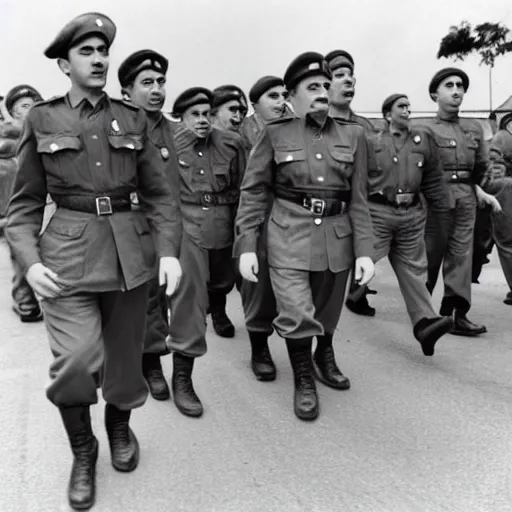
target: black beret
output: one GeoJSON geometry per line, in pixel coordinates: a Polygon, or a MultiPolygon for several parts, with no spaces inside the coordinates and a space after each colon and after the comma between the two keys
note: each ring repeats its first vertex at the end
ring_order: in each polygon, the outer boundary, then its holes
{"type": "Polygon", "coordinates": [[[512,121],[512,112],[511,112],[507,114],[500,120],[499,126],[499,130],[505,130],[506,128],[508,123],[512,121]]]}
{"type": "Polygon", "coordinates": [[[301,54],[292,61],[288,67],[284,75],[283,81],[288,91],[292,90],[299,82],[308,77],[320,74],[325,76],[329,81],[332,77],[332,74],[323,57],[320,53],[314,52],[306,52],[301,54]]]}
{"type": "Polygon", "coordinates": [[[394,104],[398,99],[402,98],[406,98],[408,97],[406,94],[396,93],[387,97],[384,101],[382,105],[382,113],[384,118],[388,112],[390,112],[394,104]]]}
{"type": "Polygon", "coordinates": [[[118,71],[118,78],[121,86],[124,87],[132,84],[138,74],[144,70],[153,70],[161,73],[165,75],[168,69],[168,60],[160,54],[152,50],[140,50],[127,57],[121,64],[118,71]]]}
{"type": "Polygon", "coordinates": [[[252,87],[249,92],[249,98],[252,103],[257,103],[261,96],[270,89],[277,86],[284,86],[284,82],[281,78],[274,76],[265,76],[256,81],[256,82],[252,87]]]}
{"type": "Polygon", "coordinates": [[[18,85],[10,90],[7,94],[4,101],[7,111],[12,115],[12,109],[16,101],[22,98],[26,97],[30,97],[37,101],[42,101],[42,97],[36,89],[29,85],[18,85]]]}
{"type": "Polygon", "coordinates": [[[182,92],[176,99],[174,103],[172,115],[180,117],[190,107],[200,104],[207,104],[211,105],[212,101],[212,92],[208,89],[201,87],[192,87],[182,92]]]}
{"type": "Polygon", "coordinates": [[[50,59],[63,58],[67,58],[67,54],[70,48],[74,46],[84,39],[93,35],[97,35],[103,38],[109,48],[115,37],[116,31],[116,27],[112,20],[104,14],[93,12],[83,14],[75,18],[65,25],[45,51],[44,55],[50,59]]]}
{"type": "Polygon", "coordinates": [[[242,89],[234,85],[224,85],[213,89],[212,94],[213,92],[212,107],[213,109],[217,108],[226,103],[230,101],[235,100],[239,101],[244,108],[247,108],[247,99],[242,89]]]}
{"type": "Polygon", "coordinates": [[[462,70],[458,68],[452,67],[442,69],[435,74],[431,80],[429,86],[429,92],[432,98],[432,94],[436,92],[439,85],[442,81],[450,76],[457,76],[462,79],[463,85],[465,92],[469,87],[469,78],[467,74],[462,70]]]}
{"type": "Polygon", "coordinates": [[[343,50],[334,50],[325,55],[325,60],[332,71],[341,67],[345,67],[350,68],[354,72],[355,65],[353,57],[347,52],[343,50]]]}

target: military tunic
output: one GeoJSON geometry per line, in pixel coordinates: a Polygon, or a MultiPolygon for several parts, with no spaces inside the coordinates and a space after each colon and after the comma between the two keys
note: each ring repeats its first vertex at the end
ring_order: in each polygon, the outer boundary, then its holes
{"type": "Polygon", "coordinates": [[[208,300],[208,289],[228,293],[234,286],[235,276],[232,258],[235,214],[239,196],[240,179],[245,165],[245,152],[239,135],[214,128],[206,139],[199,138],[181,123],[175,130],[174,142],[177,154],[180,180],[180,197],[184,231],[180,259],[183,269],[183,276],[180,286],[171,303],[170,349],[187,356],[194,357],[203,355],[207,349],[205,338],[206,328],[206,312],[208,300]]]}
{"type": "Polygon", "coordinates": [[[304,119],[287,118],[270,123],[252,150],[242,184],[240,204],[236,224],[238,254],[257,251],[260,227],[265,223],[272,191],[276,195],[269,217],[267,248],[270,276],[277,303],[278,315],[274,322],[277,333],[286,339],[298,339],[333,333],[339,319],[348,274],[355,257],[373,255],[371,224],[367,201],[367,147],[362,128],[342,123],[330,117],[323,118],[309,114],[304,119]]]}
{"type": "Polygon", "coordinates": [[[430,291],[434,289],[442,263],[445,289],[441,310],[443,314],[450,315],[455,308],[466,314],[471,305],[471,293],[473,238],[476,213],[476,198],[474,186],[482,183],[486,179],[489,168],[489,158],[481,127],[477,122],[470,119],[455,117],[443,118],[439,116],[425,122],[426,126],[431,130],[440,155],[443,168],[443,178],[449,189],[449,208],[430,211],[427,220],[425,237],[427,249],[428,267],[428,287],[430,291]]]}
{"type": "Polygon", "coordinates": [[[25,270],[39,261],[58,274],[65,286],[57,297],[42,301],[51,350],[55,358],[50,368],[51,382],[47,389],[47,397],[58,406],[72,406],[96,403],[97,374],[101,367],[103,394],[106,401],[122,409],[130,409],[144,404],[148,393],[141,366],[147,302],[147,283],[154,275],[158,256],[178,256],[181,237],[181,220],[178,204],[163,173],[159,155],[146,138],[147,121],[144,111],[104,94],[94,107],[86,98],[71,93],[37,104],[29,113],[18,153],[18,170],[8,212],[7,236],[15,254],[25,270]],[[57,209],[43,234],[39,237],[48,192],[56,202],[57,209]],[[129,211],[129,194],[137,192],[142,210],[129,211]],[[85,211],[101,197],[97,212],[85,211]],[[104,215],[107,201],[113,208],[113,213],[104,215]],[[122,202],[126,208],[115,207],[122,202]]]}

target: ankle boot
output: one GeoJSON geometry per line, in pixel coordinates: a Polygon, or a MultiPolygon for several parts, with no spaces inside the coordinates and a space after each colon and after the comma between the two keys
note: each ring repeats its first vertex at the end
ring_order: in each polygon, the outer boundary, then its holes
{"type": "Polygon", "coordinates": [[[294,397],[294,412],[298,418],[307,421],[314,420],[318,416],[319,408],[318,399],[312,366],[311,355],[312,337],[298,340],[286,339],[286,343],[294,376],[294,384],[295,388],[294,397]]]}
{"type": "Polygon", "coordinates": [[[474,337],[487,332],[487,328],[483,325],[475,324],[468,319],[465,312],[461,310],[455,310],[454,323],[453,329],[451,330],[451,334],[461,336],[474,337]]]}
{"type": "Polygon", "coordinates": [[[422,318],[414,325],[413,332],[416,339],[420,342],[423,353],[426,356],[434,356],[435,345],[439,338],[453,329],[454,322],[451,316],[439,316],[441,317],[427,318],[422,318]]]}
{"type": "Polygon", "coordinates": [[[365,284],[365,286],[359,286],[355,284],[351,287],[350,293],[348,295],[345,303],[348,309],[354,313],[358,315],[374,317],[376,312],[375,308],[371,307],[368,301],[367,296],[369,293],[368,289],[365,284]]]}
{"type": "Polygon", "coordinates": [[[453,317],[454,307],[452,299],[447,297],[443,297],[441,304],[440,311],[440,316],[453,317]]]}
{"type": "Polygon", "coordinates": [[[156,354],[143,354],[142,365],[143,363],[143,374],[148,385],[153,398],[157,400],[167,400],[170,396],[170,391],[162,370],[160,356],[156,354]]]}
{"type": "Polygon", "coordinates": [[[175,353],[173,359],[172,391],[175,404],[178,409],[182,414],[193,417],[200,417],[203,413],[203,407],[194,389],[191,377],[194,363],[194,358],[175,353]]]}
{"type": "Polygon", "coordinates": [[[276,377],[276,368],[271,356],[268,345],[268,337],[266,333],[249,332],[249,336],[251,345],[251,366],[254,374],[259,381],[273,381],[276,377]]]}
{"type": "Polygon", "coordinates": [[[68,487],[68,498],[70,506],[75,510],[88,510],[94,505],[96,489],[95,479],[96,471],[96,465],[98,454],[98,442],[92,432],[89,406],[79,407],[61,408],[59,409],[74,457],[68,487]]]}
{"type": "Polygon", "coordinates": [[[232,323],[226,313],[226,295],[222,292],[209,292],[209,309],[211,316],[214,329],[219,336],[227,338],[233,338],[235,334],[235,329],[232,323]]]}
{"type": "Polygon", "coordinates": [[[129,425],[131,411],[120,410],[115,406],[111,404],[106,404],[105,411],[105,422],[111,453],[111,461],[113,466],[117,471],[124,472],[130,472],[136,469],[139,461],[139,445],[136,437],[129,425]]]}
{"type": "Polygon", "coordinates": [[[342,374],[336,362],[332,341],[333,341],[333,334],[326,334],[322,336],[317,336],[317,341],[318,341],[313,360],[313,366],[316,376],[319,381],[332,388],[340,390],[348,390],[350,387],[350,380],[342,374]]]}

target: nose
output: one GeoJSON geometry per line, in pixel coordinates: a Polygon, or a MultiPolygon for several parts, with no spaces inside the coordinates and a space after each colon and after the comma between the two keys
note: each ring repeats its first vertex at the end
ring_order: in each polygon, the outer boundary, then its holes
{"type": "Polygon", "coordinates": [[[317,99],[319,99],[323,98],[327,100],[328,100],[328,88],[324,87],[321,87],[318,93],[317,99]]]}
{"type": "Polygon", "coordinates": [[[233,113],[233,117],[236,121],[240,121],[241,119],[241,115],[240,111],[236,111],[238,112],[233,113]]]}

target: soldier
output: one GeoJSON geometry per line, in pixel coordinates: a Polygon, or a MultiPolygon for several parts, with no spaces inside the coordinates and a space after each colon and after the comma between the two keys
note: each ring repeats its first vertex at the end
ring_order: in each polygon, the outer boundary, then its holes
{"type": "Polygon", "coordinates": [[[448,190],[442,176],[442,169],[437,149],[431,135],[423,128],[409,128],[410,102],[405,94],[393,94],[383,102],[382,113],[388,124],[388,128],[378,134],[374,144],[376,168],[369,170],[369,202],[375,241],[375,263],[387,255],[395,272],[413,327],[414,335],[421,345],[424,354],[431,357],[434,353],[434,347],[438,339],[453,327],[452,317],[440,317],[435,314],[426,284],[427,274],[427,263],[424,236],[426,212],[419,194],[423,194],[431,210],[447,208],[448,200],[448,190]]]}
{"type": "MultiPolygon", "coordinates": [[[[180,177],[180,196],[184,230],[180,258],[182,262],[184,275],[180,287],[171,302],[170,348],[174,353],[174,369],[172,379],[172,390],[176,406],[184,415],[200,417],[203,412],[203,407],[193,387],[192,376],[194,360],[206,353],[206,313],[208,297],[208,288],[213,291],[228,291],[233,288],[235,276],[232,254],[235,209],[239,198],[240,177],[245,165],[244,150],[239,136],[228,131],[215,129],[210,123],[212,95],[209,90],[197,86],[181,93],[174,103],[173,114],[181,117],[182,123],[175,130],[175,141],[180,177]]],[[[217,310],[218,303],[212,304],[212,317],[217,310]]]]}
{"type": "Polygon", "coordinates": [[[142,354],[147,302],[147,282],[153,277],[156,257],[153,235],[160,258],[160,283],[167,283],[167,294],[173,293],[182,272],[177,258],[181,237],[181,220],[178,206],[164,174],[159,153],[146,139],[147,120],[143,110],[119,100],[112,99],[104,93],[109,61],[109,50],[117,30],[111,19],[101,13],[86,13],[69,22],[45,51],[46,57],[57,60],[60,69],[72,81],[68,94],[36,104],[28,115],[18,154],[19,165],[8,213],[7,237],[26,273],[27,280],[41,300],[54,361],[51,365],[47,397],[59,408],[74,456],[68,490],[68,500],[75,510],[89,509],[95,501],[95,470],[99,444],[91,428],[90,405],[97,402],[96,384],[100,381],[106,403],[105,420],[113,468],[125,472],[136,469],[139,458],[139,444],[129,425],[131,410],[144,404],[149,393],[142,372],[142,354]],[[39,237],[47,193],[53,197],[58,208],[43,235],[39,237]],[[137,191],[142,211],[131,211],[130,195],[137,191]]]}
{"type": "Polygon", "coordinates": [[[459,117],[459,109],[469,85],[469,78],[465,72],[457,68],[444,68],[435,74],[429,85],[430,98],[438,104],[438,112],[436,117],[425,122],[431,131],[440,154],[445,182],[449,184],[450,208],[441,210],[430,210],[428,214],[425,233],[428,259],[428,288],[431,294],[436,284],[441,264],[443,264],[444,294],[440,311],[441,316],[454,316],[454,326],[451,334],[466,336],[477,336],[487,331],[486,326],[474,324],[466,317],[471,305],[471,296],[473,235],[476,215],[477,194],[482,201],[490,200],[479,186],[485,179],[490,168],[488,154],[480,124],[470,119],[459,117]]]}
{"type": "MultiPolygon", "coordinates": [[[[148,119],[148,139],[157,148],[171,186],[175,190],[179,190],[179,173],[177,167],[177,160],[173,137],[173,127],[168,119],[162,113],[166,95],[165,89],[168,66],[168,59],[153,50],[142,50],[132,54],[123,61],[118,70],[118,77],[122,89],[122,93],[136,105],[144,109],[148,119]]],[[[169,353],[166,343],[166,339],[169,330],[167,320],[165,290],[159,286],[158,275],[149,284],[149,293],[147,319],[143,360],[143,373],[148,384],[152,397],[158,400],[167,400],[170,396],[169,388],[163,373],[161,364],[160,357],[169,353]]]]}
{"type": "MultiPolygon", "coordinates": [[[[344,120],[348,122],[357,124],[363,127],[366,137],[370,137],[375,133],[375,129],[371,122],[367,119],[354,113],[351,107],[355,94],[355,89],[356,79],[354,75],[355,64],[352,56],[347,51],[337,49],[328,53],[325,58],[333,74],[331,88],[329,89],[330,115],[344,120]]],[[[367,294],[375,294],[375,290],[369,290],[368,287],[360,288],[355,282],[354,277],[355,273],[353,271],[350,286],[350,292],[346,300],[346,304],[349,310],[357,314],[368,316],[375,316],[375,308],[370,306],[367,298],[367,294]]],[[[369,152],[370,159],[373,159],[373,153],[370,147],[369,152]]]]}
{"type": "Polygon", "coordinates": [[[236,222],[237,252],[240,256],[239,266],[242,277],[257,283],[259,266],[257,252],[259,233],[266,220],[271,192],[275,196],[268,223],[267,249],[270,277],[277,303],[278,315],[273,324],[277,333],[285,339],[294,374],[295,390],[294,404],[295,414],[302,420],[314,420],[318,414],[318,400],[313,371],[321,382],[335,389],[349,389],[350,382],[337,367],[332,343],[334,331],[339,320],[346,283],[355,253],[357,278],[363,286],[374,274],[371,223],[367,201],[367,149],[362,127],[328,117],[328,90],[332,74],[320,53],[307,52],[294,59],[285,72],[284,81],[297,117],[285,117],[269,124],[252,150],[242,184],[240,204],[236,222]],[[313,336],[318,339],[313,366],[311,354],[313,336]]]}
{"type": "MultiPolygon", "coordinates": [[[[258,279],[256,283],[243,279],[240,285],[240,292],[244,311],[246,327],[248,331],[251,347],[251,364],[252,370],[257,379],[263,381],[271,381],[276,379],[276,368],[271,356],[268,344],[268,338],[273,332],[273,321],[277,315],[276,303],[270,280],[266,251],[266,231],[268,225],[265,221],[262,234],[259,238],[257,251],[259,267],[258,279]]],[[[254,84],[249,93],[249,97],[254,109],[254,114],[246,118],[241,128],[250,150],[267,124],[286,115],[286,103],[287,93],[282,79],[274,76],[264,76],[254,84]]],[[[270,212],[272,201],[269,205],[270,212]]]]}
{"type": "MultiPolygon", "coordinates": [[[[23,323],[28,322],[35,322],[42,321],[42,314],[39,303],[32,289],[26,280],[22,269],[19,263],[15,258],[12,249],[10,253],[13,270],[12,289],[13,309],[23,323]]],[[[8,114],[13,120],[12,126],[19,126],[19,136],[21,139],[21,133],[24,123],[29,111],[36,102],[43,100],[38,91],[29,85],[19,85],[10,90],[7,94],[5,100],[5,107],[8,114]]],[[[15,172],[13,172],[12,177],[14,179],[15,172]]],[[[7,183],[5,185],[7,189],[7,183]]]]}

